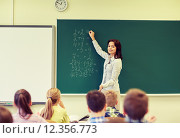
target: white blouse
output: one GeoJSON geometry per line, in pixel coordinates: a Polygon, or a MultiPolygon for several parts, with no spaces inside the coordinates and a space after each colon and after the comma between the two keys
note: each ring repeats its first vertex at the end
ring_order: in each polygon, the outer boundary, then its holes
{"type": "Polygon", "coordinates": [[[120,58],[116,59],[113,57],[111,58],[109,54],[102,50],[102,48],[101,48],[96,40],[91,41],[93,42],[94,47],[96,51],[101,57],[105,59],[104,65],[103,78],[101,84],[103,86],[103,90],[112,90],[121,92],[120,91],[119,85],[118,81],[118,78],[120,74],[122,67],[122,60],[120,58]]]}

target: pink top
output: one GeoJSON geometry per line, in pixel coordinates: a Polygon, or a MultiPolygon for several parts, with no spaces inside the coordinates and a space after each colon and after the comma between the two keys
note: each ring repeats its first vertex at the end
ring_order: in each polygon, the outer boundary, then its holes
{"type": "Polygon", "coordinates": [[[45,119],[38,115],[34,114],[29,114],[25,116],[25,118],[22,117],[18,114],[20,113],[17,113],[13,115],[13,123],[47,123],[47,121],[45,119]]]}

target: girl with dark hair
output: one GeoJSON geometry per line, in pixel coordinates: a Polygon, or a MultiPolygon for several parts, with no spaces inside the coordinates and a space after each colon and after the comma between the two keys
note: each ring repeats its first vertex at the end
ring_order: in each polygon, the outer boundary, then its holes
{"type": "Polygon", "coordinates": [[[108,40],[108,49],[107,47],[108,53],[102,50],[98,43],[95,39],[95,34],[92,30],[90,31],[89,32],[89,36],[91,37],[92,41],[93,44],[96,51],[101,57],[105,59],[104,66],[103,77],[102,82],[99,87],[99,91],[104,92],[108,90],[113,90],[117,93],[118,99],[118,103],[116,108],[119,110],[120,105],[119,104],[120,94],[120,90],[118,80],[118,78],[120,74],[122,67],[122,57],[121,48],[121,44],[118,40],[114,39],[112,39],[108,40]]]}
{"type": "Polygon", "coordinates": [[[14,103],[18,110],[16,114],[13,115],[14,124],[15,123],[46,123],[46,120],[43,118],[37,115],[33,114],[33,113],[30,107],[32,104],[31,100],[31,96],[28,91],[25,90],[25,89],[21,89],[17,91],[14,96],[14,103]]]}

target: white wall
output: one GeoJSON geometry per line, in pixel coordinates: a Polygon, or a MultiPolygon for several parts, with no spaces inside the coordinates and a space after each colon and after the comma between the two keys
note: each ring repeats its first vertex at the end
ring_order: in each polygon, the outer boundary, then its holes
{"type": "MultiPolygon", "coordinates": [[[[56,19],[109,19],[132,20],[136,19],[139,20],[180,20],[180,0],[113,0],[109,1],[103,0],[67,0],[69,4],[68,9],[63,12],[59,12],[55,9],[54,4],[55,0],[14,0],[14,11],[12,7],[13,0],[0,0],[0,25],[55,25],[56,27],[56,19]]],[[[149,96],[149,111],[148,115],[156,115],[157,119],[156,123],[157,122],[164,122],[171,123],[176,122],[180,123],[180,96],[149,96]]],[[[69,114],[74,114],[82,116],[88,113],[85,99],[85,95],[68,96],[64,95],[62,98],[69,114]]],[[[32,108],[35,113],[43,106],[41,105],[33,105],[32,108]]],[[[15,109],[12,107],[8,107],[14,114],[15,109]]],[[[124,95],[122,96],[121,100],[123,104],[124,95]]],[[[122,103],[121,105],[121,112],[122,110],[122,103]]]]}

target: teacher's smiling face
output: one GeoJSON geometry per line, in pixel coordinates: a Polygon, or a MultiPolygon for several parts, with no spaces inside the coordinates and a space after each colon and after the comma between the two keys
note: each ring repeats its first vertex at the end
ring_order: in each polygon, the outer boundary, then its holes
{"type": "Polygon", "coordinates": [[[115,42],[109,42],[108,47],[108,52],[111,56],[112,58],[116,53],[116,47],[114,43],[115,42]]]}

